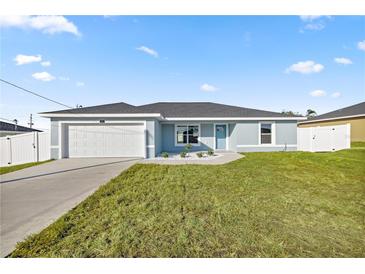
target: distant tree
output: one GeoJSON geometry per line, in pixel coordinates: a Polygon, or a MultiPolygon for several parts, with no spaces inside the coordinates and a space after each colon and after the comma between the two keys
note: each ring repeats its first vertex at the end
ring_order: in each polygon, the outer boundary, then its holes
{"type": "Polygon", "coordinates": [[[291,116],[302,115],[300,113],[291,111],[292,110],[282,110],[282,112],[281,113],[287,116],[291,116]]]}
{"type": "Polygon", "coordinates": [[[308,109],[306,113],[306,117],[313,117],[317,115],[316,111],[311,109],[308,109]]]}

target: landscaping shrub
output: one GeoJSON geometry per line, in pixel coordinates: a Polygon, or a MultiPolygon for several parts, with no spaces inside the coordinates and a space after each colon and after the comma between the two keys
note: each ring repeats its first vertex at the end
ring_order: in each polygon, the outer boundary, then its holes
{"type": "Polygon", "coordinates": [[[209,157],[210,156],[213,156],[214,154],[214,150],[213,149],[209,149],[207,153],[209,157]]]}
{"type": "Polygon", "coordinates": [[[196,154],[198,158],[202,158],[203,156],[203,152],[200,152],[196,153],[196,154]]]}
{"type": "Polygon", "coordinates": [[[186,152],[189,153],[192,148],[192,144],[186,144],[185,147],[184,146],[186,152]]]}
{"type": "Polygon", "coordinates": [[[162,152],[161,155],[163,158],[168,158],[169,156],[170,155],[166,152],[162,152]]]}
{"type": "Polygon", "coordinates": [[[186,151],[182,151],[181,153],[180,151],[180,156],[181,158],[185,158],[187,154],[187,152],[186,151]]]}

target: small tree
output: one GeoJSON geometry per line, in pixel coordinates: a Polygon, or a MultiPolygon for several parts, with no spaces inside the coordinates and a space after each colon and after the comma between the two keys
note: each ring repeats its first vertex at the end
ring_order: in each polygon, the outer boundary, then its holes
{"type": "Polygon", "coordinates": [[[309,109],[308,109],[306,113],[306,117],[315,117],[317,114],[315,110],[309,109]]]}
{"type": "Polygon", "coordinates": [[[294,112],[290,110],[282,110],[282,111],[281,113],[287,116],[295,116],[302,115],[298,112],[294,112]]]}

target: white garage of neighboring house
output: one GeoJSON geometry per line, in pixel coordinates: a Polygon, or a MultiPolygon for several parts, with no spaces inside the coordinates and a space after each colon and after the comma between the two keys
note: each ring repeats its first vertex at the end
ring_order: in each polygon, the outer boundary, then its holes
{"type": "Polygon", "coordinates": [[[297,150],[297,122],[307,118],[295,115],[289,116],[281,113],[206,102],[166,102],[135,106],[121,102],[119,103],[57,111],[42,113],[40,114],[51,119],[51,158],[55,159],[73,157],[131,157],[152,158],[164,152],[173,153],[181,152],[188,143],[192,145],[191,151],[205,151],[209,150],[242,152],[251,151],[292,151],[297,150]]]}

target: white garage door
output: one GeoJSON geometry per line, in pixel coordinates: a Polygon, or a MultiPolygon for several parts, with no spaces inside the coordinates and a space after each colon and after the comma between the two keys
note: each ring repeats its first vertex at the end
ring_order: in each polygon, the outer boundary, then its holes
{"type": "Polygon", "coordinates": [[[114,124],[110,124],[106,125],[102,124],[80,124],[76,125],[69,125],[68,128],[69,157],[145,157],[145,143],[144,124],[126,124],[122,125],[114,124]]]}

